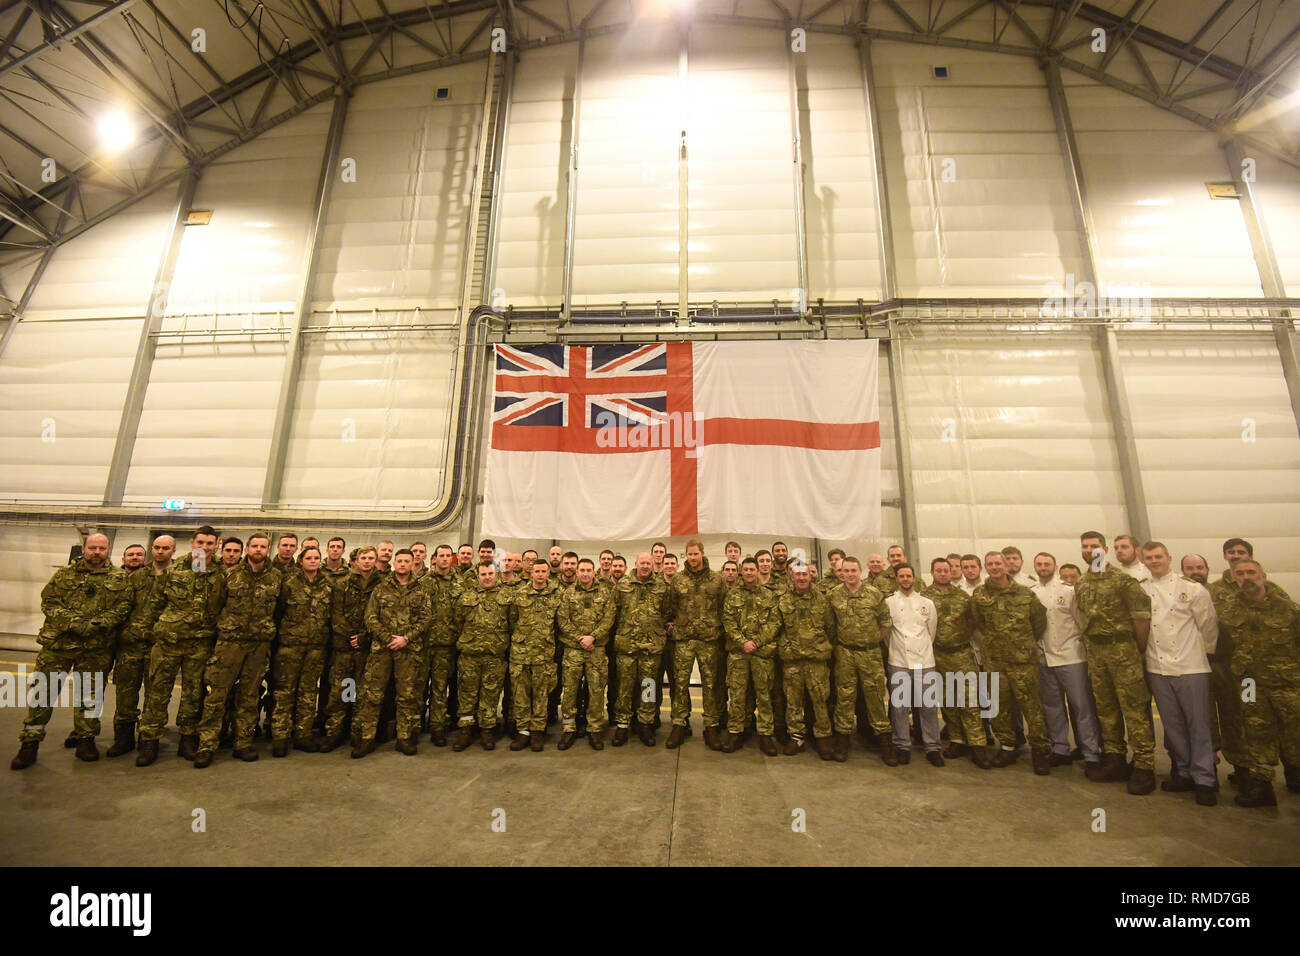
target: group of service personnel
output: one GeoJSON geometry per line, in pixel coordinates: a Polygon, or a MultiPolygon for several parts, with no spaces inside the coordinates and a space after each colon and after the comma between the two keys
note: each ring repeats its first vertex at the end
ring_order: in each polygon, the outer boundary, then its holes
{"type": "MultiPolygon", "coordinates": [[[[636,737],[654,747],[664,686],[671,697],[670,749],[691,736],[691,675],[701,677],[703,741],[712,750],[734,753],[753,735],[764,756],[800,754],[808,735],[822,760],[844,762],[854,729],[887,767],[909,763],[915,742],[933,766],[967,755],[982,770],[1012,765],[1027,740],[1035,775],[1082,760],[1088,781],[1125,783],[1131,795],[1155,790],[1154,697],[1172,769],[1161,790],[1194,793],[1196,804],[1215,805],[1221,752],[1241,807],[1275,806],[1274,768],[1281,757],[1287,789],[1300,793],[1300,607],[1266,575],[1249,542],[1233,537],[1222,546],[1227,567],[1216,581],[1202,555],[1186,554],[1175,573],[1167,546],[1119,535],[1110,546],[1099,531],[1081,534],[1079,566],[1040,551],[1027,570],[1019,548],[934,558],[927,587],[899,545],[865,561],[832,549],[827,576],[781,542],[742,559],[739,543],[727,542],[721,571],[711,570],[700,540],[687,541],[682,562],[660,542],[631,562],[607,548],[594,561],[564,549],[502,553],[492,541],[428,550],[423,541],[395,551],[391,540],[345,552],[347,542],[280,535],[273,555],[269,533],[223,538],[206,525],[191,537],[189,559],[174,560],[176,541],[166,535],[124,549],[120,568],[111,564],[107,537],[91,533],[76,558],[45,585],[33,686],[75,674],[111,674],[116,693],[112,758],[138,749],[137,767],[155,763],[179,671],[178,754],[206,769],[225,740],[238,760],[252,761],[263,708],[273,756],[333,750],[350,740],[352,758],[363,758],[387,737],[385,716],[393,715],[396,750],[413,756],[423,728],[436,747],[495,749],[501,699],[510,750],[543,750],[549,723],[560,721],[559,750],[568,750],[580,736],[601,751],[608,721],[616,748],[636,737]]],[[[30,702],[12,770],[34,764],[54,702],[30,702]]],[[[76,758],[96,761],[100,722],[89,697],[72,702],[76,758]]]]}

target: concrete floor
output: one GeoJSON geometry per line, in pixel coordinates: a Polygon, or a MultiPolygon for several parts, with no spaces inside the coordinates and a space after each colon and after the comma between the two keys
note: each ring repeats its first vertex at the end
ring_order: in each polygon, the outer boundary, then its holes
{"type": "MultiPolygon", "coordinates": [[[[1012,768],[982,772],[963,759],[935,769],[917,753],[909,767],[888,768],[856,743],[847,764],[824,763],[810,751],[799,757],[764,758],[752,744],[731,756],[706,750],[698,731],[676,752],[639,743],[594,753],[581,738],[570,752],[557,752],[553,727],[544,753],[470,750],[457,754],[422,741],[417,757],[403,757],[386,745],[363,760],[351,760],[346,747],[324,756],[293,751],[287,759],[271,760],[268,743],[256,742],[262,759],[247,765],[220,751],[212,767],[200,772],[176,756],[176,733],[169,729],[156,765],[136,769],[133,755],[84,765],[61,746],[72,721],[67,709],[56,712],[36,766],[20,773],[0,769],[0,865],[712,865],[1300,865],[1300,796],[1286,791],[1278,774],[1279,808],[1248,811],[1233,805],[1226,778],[1217,808],[1198,808],[1189,794],[1127,795],[1122,784],[1089,784],[1079,764],[1038,779],[1024,760],[1012,768]],[[1106,811],[1106,833],[1092,831],[1095,808],[1106,811]],[[206,833],[192,832],[195,809],[206,813],[206,833]],[[793,831],[794,811],[802,810],[805,832],[793,831]],[[502,811],[506,832],[492,830],[502,811]]],[[[16,752],[23,711],[1,708],[0,736],[16,752]]],[[[0,668],[10,672],[33,655],[6,650],[0,668]]],[[[1162,751],[1156,771],[1162,780],[1169,769],[1162,751]]],[[[100,752],[112,741],[107,719],[100,752]]]]}

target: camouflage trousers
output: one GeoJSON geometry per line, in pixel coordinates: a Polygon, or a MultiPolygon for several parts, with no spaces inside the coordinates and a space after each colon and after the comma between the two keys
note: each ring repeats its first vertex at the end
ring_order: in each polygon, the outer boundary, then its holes
{"type": "Polygon", "coordinates": [[[328,701],[326,707],[326,721],[325,732],[327,737],[341,732],[349,713],[354,710],[355,703],[358,699],[363,681],[368,651],[349,647],[345,649],[334,648],[330,664],[328,701]]]}
{"type": "Polygon", "coordinates": [[[429,683],[428,688],[428,722],[430,729],[442,730],[447,724],[449,708],[449,686],[455,670],[456,651],[453,645],[435,645],[428,650],[429,683]]]}
{"type": "Polygon", "coordinates": [[[698,663],[702,687],[703,724],[706,728],[718,726],[721,708],[715,692],[717,671],[722,665],[721,643],[717,640],[674,640],[671,705],[671,720],[674,725],[686,726],[692,711],[690,692],[690,681],[693,665],[698,663]]]}
{"type": "Polygon", "coordinates": [[[756,711],[756,732],[762,736],[774,735],[773,695],[776,659],[759,657],[742,651],[728,653],[726,666],[727,712],[727,730],[731,733],[742,733],[749,714],[751,697],[756,711]]]}
{"type": "Polygon", "coordinates": [[[1260,780],[1271,781],[1279,755],[1285,768],[1300,768],[1300,686],[1266,681],[1257,679],[1254,702],[1245,701],[1241,703],[1245,741],[1246,766],[1251,776],[1260,780]]]}
{"type": "Polygon", "coordinates": [[[315,718],[327,648],[323,645],[282,645],[274,658],[272,669],[272,683],[274,698],[272,725],[272,740],[278,742],[292,740],[305,742],[313,737],[312,726],[315,718]]]}
{"type": "Polygon", "coordinates": [[[998,673],[998,711],[991,721],[994,735],[1003,749],[1015,749],[1016,738],[1012,717],[1012,698],[1026,721],[1026,738],[1033,749],[1050,750],[1051,744],[1042,707],[1037,663],[1010,663],[988,658],[988,673],[998,673]]]}
{"type": "Polygon", "coordinates": [[[1134,752],[1134,768],[1154,771],[1155,740],[1151,711],[1151,695],[1146,681],[1142,658],[1134,640],[1125,640],[1109,643],[1086,640],[1086,647],[1089,678],[1094,694],[1104,753],[1125,756],[1130,745],[1134,752]]]}
{"type": "Polygon", "coordinates": [[[811,697],[814,716],[814,737],[830,737],[832,730],[829,709],[830,683],[830,666],[828,660],[782,660],[786,706],[786,723],[789,734],[793,737],[804,738],[806,729],[804,707],[806,694],[811,697]]]}
{"type": "MultiPolygon", "coordinates": [[[[944,724],[948,731],[948,739],[956,743],[982,747],[986,745],[987,739],[980,713],[977,691],[973,698],[968,694],[965,706],[945,706],[941,708],[944,724]]],[[[969,646],[952,650],[934,649],[935,669],[944,680],[945,688],[948,684],[947,675],[951,673],[967,674],[972,673],[978,678],[980,670],[973,651],[969,646]]],[[[967,689],[972,689],[968,682],[962,682],[967,689]]],[[[1000,690],[1004,685],[1000,682],[1000,690]]]]}
{"type": "Polygon", "coordinates": [[[504,679],[507,672],[507,660],[492,655],[474,654],[461,652],[457,661],[458,723],[462,727],[474,724],[476,720],[481,730],[494,729],[498,721],[498,705],[502,697],[504,679]]]}
{"type": "Polygon", "coordinates": [[[853,730],[858,687],[862,688],[871,727],[878,734],[888,734],[891,730],[888,702],[889,695],[883,661],[878,647],[860,648],[839,646],[834,649],[833,665],[834,687],[834,731],[839,734],[851,734],[853,730]]]}
{"type": "Polygon", "coordinates": [[[604,730],[606,723],[606,709],[604,705],[609,667],[606,650],[602,647],[596,647],[589,651],[566,646],[563,651],[561,679],[562,684],[560,709],[563,731],[576,731],[579,688],[585,676],[589,701],[587,713],[588,729],[590,733],[598,733],[604,730]]]}
{"type": "Polygon", "coordinates": [[[142,684],[148,669],[151,644],[148,640],[130,640],[119,643],[113,666],[112,678],[115,691],[114,725],[118,725],[137,722],[140,715],[139,709],[142,684]]]}
{"type": "Polygon", "coordinates": [[[509,672],[513,698],[513,715],[519,730],[544,734],[546,730],[549,696],[557,681],[557,666],[553,660],[541,663],[509,663],[509,672]]]}
{"type": "Polygon", "coordinates": [[[1212,718],[1211,728],[1214,750],[1222,752],[1224,759],[1235,767],[1247,765],[1242,717],[1241,684],[1232,673],[1228,661],[1216,661],[1211,659],[1211,686],[1215,707],[1211,710],[1212,718]]]}
{"type": "Polygon", "coordinates": [[[367,656],[361,690],[354,713],[354,733],[359,740],[373,740],[376,735],[380,711],[390,679],[394,679],[396,699],[396,734],[399,739],[413,738],[418,735],[426,676],[426,659],[424,650],[408,645],[398,651],[373,646],[367,656]]]}
{"type": "Polygon", "coordinates": [[[144,705],[139,727],[139,738],[147,740],[158,740],[162,737],[167,721],[173,687],[178,669],[181,676],[181,690],[177,716],[177,729],[183,735],[197,734],[202,707],[204,667],[213,649],[213,640],[199,639],[168,643],[155,643],[150,652],[149,665],[144,692],[144,705]]]}
{"type": "Polygon", "coordinates": [[[74,734],[79,738],[95,738],[101,730],[100,714],[104,705],[103,675],[111,663],[111,648],[69,648],[61,649],[42,646],[38,652],[31,674],[32,682],[29,693],[43,685],[44,706],[28,706],[19,739],[23,742],[44,740],[47,725],[53,715],[53,706],[62,696],[73,709],[74,734]],[[95,674],[101,674],[98,697],[95,691],[95,674]]]}
{"type": "Polygon", "coordinates": [[[638,655],[617,653],[617,690],[615,706],[615,723],[621,726],[628,726],[633,716],[634,698],[636,702],[635,711],[637,720],[642,724],[653,724],[657,710],[655,695],[661,656],[657,651],[638,655]]]}
{"type": "Polygon", "coordinates": [[[223,720],[226,715],[226,701],[237,682],[233,712],[234,750],[251,746],[258,717],[262,682],[267,672],[271,652],[269,643],[258,641],[229,641],[217,640],[205,667],[204,680],[208,690],[202,709],[202,718],[199,723],[200,749],[216,751],[219,744],[223,720]]]}

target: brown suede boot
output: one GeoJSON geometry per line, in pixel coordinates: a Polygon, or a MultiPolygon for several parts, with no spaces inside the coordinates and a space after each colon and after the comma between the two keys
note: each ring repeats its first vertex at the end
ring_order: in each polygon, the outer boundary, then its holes
{"type": "Polygon", "coordinates": [[[611,745],[615,747],[619,747],[623,746],[628,742],[629,730],[627,726],[619,726],[614,729],[611,741],[611,745]]]}
{"type": "Polygon", "coordinates": [[[832,738],[832,747],[834,758],[836,762],[846,762],[850,746],[850,735],[835,733],[832,738]]]}
{"type": "Polygon", "coordinates": [[[721,751],[727,753],[734,753],[742,744],[743,738],[741,734],[726,731],[720,747],[721,751]]]}
{"type": "Polygon", "coordinates": [[[86,762],[93,762],[98,760],[100,755],[94,739],[89,737],[83,737],[78,739],[75,753],[76,759],[86,762]]]}
{"type": "Polygon", "coordinates": [[[36,762],[38,753],[39,745],[38,741],[29,740],[20,742],[20,748],[17,755],[11,761],[11,770],[21,770],[31,766],[36,762]]]}
{"type": "Polygon", "coordinates": [[[604,730],[593,731],[589,729],[586,735],[590,746],[593,750],[600,751],[604,750],[604,730]]]}
{"type": "Polygon", "coordinates": [[[814,736],[814,747],[819,757],[825,761],[833,761],[835,756],[829,737],[814,736]]]}
{"type": "Polygon", "coordinates": [[[996,755],[992,761],[992,765],[999,768],[1013,765],[1018,760],[1018,751],[1013,749],[1009,750],[999,747],[996,755]]]}
{"type": "Polygon", "coordinates": [[[141,738],[138,743],[138,753],[136,762],[136,766],[141,767],[149,766],[155,762],[158,756],[159,747],[157,740],[153,740],[141,738]]]}
{"type": "Polygon", "coordinates": [[[544,749],[545,735],[545,731],[538,731],[534,730],[530,734],[528,739],[531,752],[540,752],[544,749]]]}
{"type": "Polygon", "coordinates": [[[341,730],[327,736],[320,744],[320,752],[331,752],[341,746],[345,735],[341,730]]]}
{"type": "Polygon", "coordinates": [[[1271,780],[1264,780],[1248,775],[1242,783],[1234,800],[1237,805],[1248,808],[1269,807],[1277,806],[1277,800],[1271,780]]]}
{"type": "Polygon", "coordinates": [[[480,743],[483,750],[488,751],[494,750],[496,741],[495,728],[481,728],[480,735],[480,743]]]}
{"type": "MultiPolygon", "coordinates": [[[[641,724],[638,730],[638,734],[641,741],[646,747],[653,747],[656,743],[656,737],[655,730],[653,725],[641,724]]],[[[675,725],[672,733],[677,733],[681,728],[675,725]]]]}
{"type": "Polygon", "coordinates": [[[375,750],[377,743],[375,738],[364,738],[359,740],[357,745],[351,750],[351,758],[356,759],[360,759],[371,753],[375,750]]]}
{"type": "Polygon", "coordinates": [[[192,761],[198,749],[199,738],[198,734],[187,734],[181,735],[178,748],[177,755],[185,759],[192,761]]]}
{"type": "Polygon", "coordinates": [[[473,731],[472,725],[467,725],[460,726],[457,736],[452,745],[453,751],[460,752],[465,750],[471,744],[473,731]]]}
{"type": "Polygon", "coordinates": [[[1134,768],[1131,773],[1126,788],[1128,793],[1134,795],[1146,795],[1152,793],[1156,787],[1156,780],[1153,770],[1134,768]]]}
{"type": "Polygon", "coordinates": [[[1031,759],[1033,772],[1037,775],[1050,775],[1050,759],[1051,753],[1050,749],[1044,748],[1031,748],[1031,759]]]}
{"type": "Polygon", "coordinates": [[[993,769],[993,764],[988,754],[987,748],[983,746],[973,746],[969,748],[971,761],[980,769],[993,769]]]}
{"type": "Polygon", "coordinates": [[[705,743],[712,751],[719,751],[722,749],[718,726],[704,727],[703,738],[705,743]]]}
{"type": "Polygon", "coordinates": [[[684,741],[687,735],[686,726],[674,724],[665,745],[667,749],[677,749],[684,741]]]}
{"type": "Polygon", "coordinates": [[[530,736],[526,733],[518,733],[509,745],[509,750],[513,752],[521,751],[529,747],[530,741],[530,736]]]}
{"type": "Polygon", "coordinates": [[[565,751],[571,748],[575,742],[577,738],[576,730],[567,730],[563,731],[557,743],[557,749],[561,751],[565,751]]]}
{"type": "Polygon", "coordinates": [[[106,750],[106,756],[111,758],[123,755],[135,749],[136,745],[135,730],[136,725],[133,721],[114,725],[114,743],[106,750]]]}
{"type": "Polygon", "coordinates": [[[195,754],[194,767],[198,769],[202,769],[210,766],[213,761],[214,757],[213,751],[208,749],[201,749],[195,754]]]}
{"type": "Polygon", "coordinates": [[[891,737],[887,736],[878,737],[880,750],[880,754],[882,761],[886,766],[895,767],[899,766],[899,757],[897,748],[891,737]]]}
{"type": "Polygon", "coordinates": [[[400,753],[404,755],[416,755],[418,751],[417,743],[415,737],[398,737],[395,743],[395,749],[400,753]]]}
{"type": "Polygon", "coordinates": [[[758,745],[761,753],[765,756],[770,757],[777,756],[779,752],[775,739],[772,735],[760,735],[758,737],[758,745]]]}
{"type": "Polygon", "coordinates": [[[797,755],[802,753],[804,749],[804,743],[803,739],[792,735],[782,750],[782,755],[797,755]]]}
{"type": "Polygon", "coordinates": [[[954,759],[969,755],[971,748],[965,744],[953,741],[948,741],[942,749],[942,756],[948,759],[954,759]]]}

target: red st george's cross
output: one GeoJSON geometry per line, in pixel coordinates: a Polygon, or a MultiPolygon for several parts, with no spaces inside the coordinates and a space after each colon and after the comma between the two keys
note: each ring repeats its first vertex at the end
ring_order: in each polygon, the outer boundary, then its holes
{"type": "Polygon", "coordinates": [[[785,419],[715,417],[697,420],[694,409],[693,343],[670,342],[647,345],[566,346],[556,345],[522,346],[497,345],[492,448],[499,450],[599,454],[624,454],[668,450],[670,461],[671,535],[682,536],[698,533],[697,448],[709,445],[781,446],[821,450],[879,448],[879,422],[838,424],[785,419]],[[645,426],[645,440],[636,447],[608,442],[611,426],[645,426]],[[693,423],[694,442],[682,441],[683,424],[689,437],[693,423]],[[678,432],[674,441],[672,424],[675,420],[678,432]]]}

